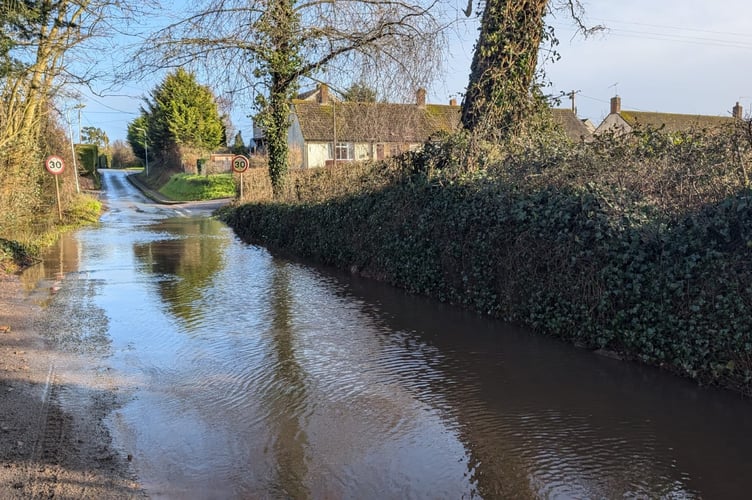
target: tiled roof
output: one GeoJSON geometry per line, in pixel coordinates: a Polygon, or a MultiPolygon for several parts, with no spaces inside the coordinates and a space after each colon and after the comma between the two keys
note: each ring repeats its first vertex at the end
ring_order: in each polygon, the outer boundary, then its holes
{"type": "Polygon", "coordinates": [[[622,110],[619,115],[632,127],[645,127],[660,128],[669,133],[674,132],[717,128],[726,124],[733,123],[735,119],[731,117],[700,115],[678,114],[654,112],[628,111],[622,110]]]}
{"type": "Polygon", "coordinates": [[[351,142],[385,142],[418,143],[425,142],[433,134],[440,131],[451,132],[459,126],[460,108],[456,106],[428,104],[422,107],[412,104],[346,102],[324,105],[316,103],[295,101],[293,105],[293,112],[297,115],[305,141],[332,141],[336,122],[336,141],[351,142]]]}
{"type": "Polygon", "coordinates": [[[560,124],[565,133],[570,140],[575,141],[589,140],[592,136],[591,132],[583,122],[576,116],[574,112],[569,109],[551,109],[552,115],[555,121],[560,124]]]}

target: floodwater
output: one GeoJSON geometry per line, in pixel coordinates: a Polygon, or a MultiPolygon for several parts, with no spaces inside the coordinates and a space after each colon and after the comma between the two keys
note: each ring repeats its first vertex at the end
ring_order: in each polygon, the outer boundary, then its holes
{"type": "Polygon", "coordinates": [[[120,381],[127,401],[107,418],[117,449],[133,455],[133,468],[151,498],[450,498],[747,498],[752,490],[752,403],[727,392],[702,388],[659,371],[610,359],[365,280],[274,257],[264,249],[240,242],[226,226],[208,217],[210,208],[152,205],[130,186],[123,172],[105,171],[103,175],[107,211],[99,227],[83,229],[64,239],[25,278],[37,299],[55,312],[75,335],[59,347],[86,357],[94,372],[105,370],[120,381]]]}

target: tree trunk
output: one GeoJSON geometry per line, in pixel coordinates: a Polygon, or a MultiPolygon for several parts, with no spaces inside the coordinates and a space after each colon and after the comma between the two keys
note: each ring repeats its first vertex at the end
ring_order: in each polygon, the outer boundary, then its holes
{"type": "Polygon", "coordinates": [[[270,89],[268,125],[265,130],[268,152],[268,166],[274,197],[278,198],[282,192],[288,168],[288,151],[287,138],[290,107],[288,97],[288,91],[277,81],[278,77],[274,74],[271,79],[275,80],[270,89]]]}
{"type": "Polygon", "coordinates": [[[287,137],[289,124],[290,102],[293,96],[300,67],[300,60],[298,55],[299,43],[294,37],[299,20],[292,0],[275,0],[270,3],[258,28],[265,35],[271,54],[261,61],[261,74],[265,74],[268,82],[269,95],[263,106],[259,117],[264,128],[267,141],[269,172],[274,195],[276,199],[281,195],[288,170],[288,152],[287,137]]]}
{"type": "Polygon", "coordinates": [[[462,125],[477,137],[492,140],[503,140],[510,137],[522,125],[533,109],[533,87],[539,47],[542,39],[544,25],[543,20],[549,0],[487,0],[481,22],[481,31],[472,62],[470,80],[462,106],[462,125]]]}

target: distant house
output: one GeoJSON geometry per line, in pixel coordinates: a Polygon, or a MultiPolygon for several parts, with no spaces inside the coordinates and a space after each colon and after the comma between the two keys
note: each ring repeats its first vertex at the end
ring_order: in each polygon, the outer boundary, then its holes
{"type": "Polygon", "coordinates": [[[589,120],[582,120],[577,117],[574,111],[570,109],[563,109],[557,108],[551,110],[554,121],[558,123],[568,138],[575,142],[589,142],[592,138],[592,130],[589,129],[587,124],[592,122],[589,120]]]}
{"type": "Polygon", "coordinates": [[[292,102],[291,124],[288,134],[288,142],[292,163],[304,168],[319,167],[347,161],[380,160],[406,151],[419,149],[430,137],[438,132],[451,132],[459,126],[460,108],[453,99],[448,105],[426,104],[426,91],[420,88],[416,93],[416,102],[409,104],[366,102],[337,102],[328,98],[326,87],[322,86],[316,100],[296,100],[292,102]]]}
{"type": "Polygon", "coordinates": [[[226,152],[215,152],[210,155],[209,160],[209,164],[206,166],[209,170],[204,173],[228,173],[232,172],[232,160],[234,156],[232,153],[226,152]]]}
{"type": "MultiPolygon", "coordinates": [[[[293,100],[293,103],[298,102],[328,103],[331,102],[337,103],[341,101],[330,92],[327,85],[317,84],[315,88],[298,94],[293,100]]],[[[267,146],[267,143],[264,129],[254,121],[253,126],[253,136],[251,141],[253,145],[252,151],[257,152],[264,152],[267,146]]]]}
{"type": "Polygon", "coordinates": [[[686,132],[694,129],[698,130],[705,129],[711,130],[732,123],[743,118],[743,107],[737,102],[733,108],[732,116],[717,116],[682,114],[621,110],[621,98],[617,96],[611,99],[611,112],[596,129],[594,133],[596,135],[611,133],[618,135],[629,133],[638,127],[648,127],[662,130],[667,133],[686,132]]]}
{"type": "MultiPolygon", "coordinates": [[[[380,160],[407,151],[418,150],[433,135],[439,132],[451,132],[460,128],[460,107],[455,99],[451,99],[448,104],[426,104],[426,90],[418,89],[414,103],[353,102],[341,101],[332,96],[326,85],[319,85],[313,90],[300,94],[291,102],[290,126],[287,139],[289,150],[290,165],[302,168],[321,167],[349,161],[380,160]]],[[[585,121],[581,120],[570,109],[552,109],[552,116],[571,140],[576,142],[592,140],[592,132],[585,121]]],[[[257,151],[263,151],[266,145],[263,128],[254,125],[253,143],[257,145],[257,151]]]]}

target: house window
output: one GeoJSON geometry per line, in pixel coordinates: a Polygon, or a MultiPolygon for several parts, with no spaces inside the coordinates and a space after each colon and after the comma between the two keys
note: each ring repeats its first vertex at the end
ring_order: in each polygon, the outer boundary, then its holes
{"type": "Polygon", "coordinates": [[[355,156],[355,152],[354,143],[350,142],[338,142],[334,148],[334,156],[332,153],[332,143],[329,144],[329,157],[338,160],[354,160],[355,156]]]}

